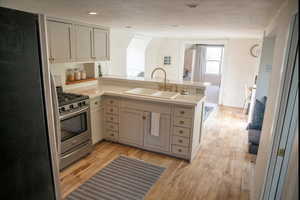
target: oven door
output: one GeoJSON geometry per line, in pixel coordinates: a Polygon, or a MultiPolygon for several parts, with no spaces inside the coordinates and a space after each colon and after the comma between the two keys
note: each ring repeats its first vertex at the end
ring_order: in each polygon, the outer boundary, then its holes
{"type": "Polygon", "coordinates": [[[90,131],[89,116],[89,108],[85,108],[75,112],[64,115],[60,117],[61,135],[61,154],[65,154],[66,153],[71,152],[77,149],[76,147],[79,147],[84,143],[91,139],[90,131]]]}

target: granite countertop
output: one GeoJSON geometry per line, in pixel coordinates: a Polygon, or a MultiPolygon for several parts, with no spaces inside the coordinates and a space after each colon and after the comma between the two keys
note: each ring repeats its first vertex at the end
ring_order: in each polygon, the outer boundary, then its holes
{"type": "Polygon", "coordinates": [[[168,103],[180,105],[193,106],[197,105],[200,102],[205,100],[205,96],[201,95],[200,96],[192,95],[180,95],[180,94],[174,98],[164,98],[148,96],[140,95],[136,95],[125,93],[127,91],[133,88],[114,86],[104,86],[100,87],[94,86],[92,87],[85,87],[67,90],[67,92],[68,92],[85,95],[90,96],[88,97],[93,98],[106,95],[112,96],[123,97],[138,100],[151,101],[153,102],[168,103]]]}
{"type": "MultiPolygon", "coordinates": [[[[119,81],[142,82],[157,83],[161,83],[164,81],[160,79],[151,79],[143,77],[129,77],[110,75],[106,75],[101,77],[100,76],[99,80],[110,80],[119,81]]],[[[212,85],[208,82],[195,82],[191,81],[175,80],[167,80],[167,84],[176,84],[184,86],[197,87],[204,87],[204,88],[210,85],[212,85]]]]}

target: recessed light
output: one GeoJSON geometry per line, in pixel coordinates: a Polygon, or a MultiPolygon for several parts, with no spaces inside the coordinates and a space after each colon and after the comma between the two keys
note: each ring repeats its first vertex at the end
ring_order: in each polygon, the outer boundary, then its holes
{"type": "Polygon", "coordinates": [[[128,29],[132,28],[132,26],[125,26],[125,28],[129,28],[128,29]]]}
{"type": "Polygon", "coordinates": [[[180,26],[175,24],[173,25],[169,25],[172,27],[178,27],[180,26]]]}
{"type": "Polygon", "coordinates": [[[99,13],[92,11],[88,12],[89,15],[97,15],[99,13]]]}

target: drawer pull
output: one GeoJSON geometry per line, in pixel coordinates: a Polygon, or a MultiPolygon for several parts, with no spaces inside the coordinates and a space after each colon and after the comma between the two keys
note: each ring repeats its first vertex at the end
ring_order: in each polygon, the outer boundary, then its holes
{"type": "Polygon", "coordinates": [[[180,149],[178,149],[178,152],[182,152],[182,150],[180,149]]]}
{"type": "Polygon", "coordinates": [[[180,124],[184,124],[184,121],[180,121],[180,124]]]}
{"type": "Polygon", "coordinates": [[[180,143],[182,143],[184,141],[180,139],[180,140],[177,141],[180,143]]]}
{"type": "Polygon", "coordinates": [[[182,114],[185,114],[185,112],[183,111],[179,112],[182,114]]]}

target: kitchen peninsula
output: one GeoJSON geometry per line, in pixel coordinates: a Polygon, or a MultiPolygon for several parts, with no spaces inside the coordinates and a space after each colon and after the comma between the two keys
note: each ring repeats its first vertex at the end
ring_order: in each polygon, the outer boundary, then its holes
{"type": "Polygon", "coordinates": [[[92,140],[94,144],[102,140],[102,139],[132,146],[151,151],[165,154],[191,161],[194,157],[200,146],[203,129],[203,121],[204,103],[205,99],[204,92],[207,83],[177,82],[167,81],[167,91],[162,91],[162,82],[155,80],[149,80],[142,78],[134,78],[111,76],[105,76],[98,79],[98,83],[91,86],[78,87],[66,90],[69,92],[86,95],[90,97],[91,120],[92,140]]]}

